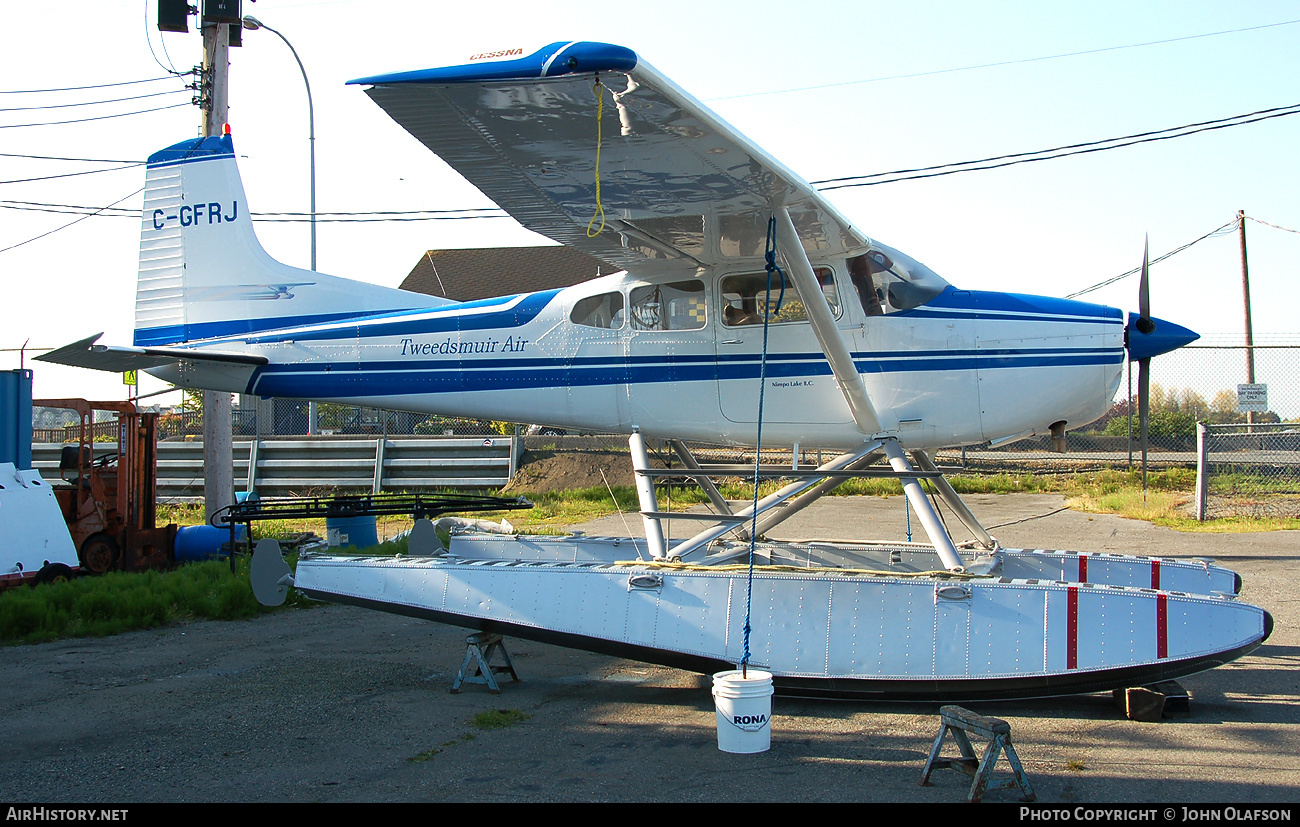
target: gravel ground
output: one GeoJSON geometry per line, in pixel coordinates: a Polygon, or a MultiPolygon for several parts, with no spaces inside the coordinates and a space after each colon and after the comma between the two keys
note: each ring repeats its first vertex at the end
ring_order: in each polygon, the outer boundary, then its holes
{"type": "MultiPolygon", "coordinates": [[[[272,614],[247,622],[205,622],[113,637],[7,648],[0,672],[6,690],[0,724],[0,800],[12,802],[654,801],[954,802],[963,799],[969,782],[957,773],[939,770],[925,789],[916,784],[938,724],[936,705],[817,702],[775,699],[771,750],[752,756],[718,751],[708,677],[512,639],[507,643],[523,682],[504,681],[500,696],[474,686],[455,696],[447,692],[464,655],[464,630],[350,607],[327,606],[272,614]],[[502,729],[479,729],[471,721],[480,711],[517,709],[529,717],[502,729]]],[[[1040,802],[1300,802],[1300,775],[1293,767],[1300,750],[1300,613],[1292,577],[1300,550],[1297,533],[1189,535],[1111,516],[1063,512],[994,530],[1005,545],[1216,558],[1244,575],[1243,599],[1268,608],[1277,623],[1271,640],[1246,659],[1182,681],[1193,696],[1189,711],[1154,724],[1127,721],[1106,695],[971,705],[977,712],[1006,719],[1040,802]]],[[[782,529],[792,538],[901,535],[902,499],[826,498],[782,529]]],[[[986,526],[1046,514],[1064,505],[1057,495],[968,496],[986,526]]],[[[584,526],[591,534],[624,532],[618,517],[584,526]]],[[[988,801],[1015,802],[1015,793],[998,791],[988,801]]]]}

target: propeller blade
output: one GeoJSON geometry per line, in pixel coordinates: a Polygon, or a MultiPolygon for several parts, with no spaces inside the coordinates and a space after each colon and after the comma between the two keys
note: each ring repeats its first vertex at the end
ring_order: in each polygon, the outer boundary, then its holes
{"type": "Polygon", "coordinates": [[[1144,251],[1139,288],[1139,319],[1137,323],[1138,330],[1145,335],[1153,332],[1155,327],[1150,314],[1149,275],[1149,240],[1144,237],[1144,251]]]}
{"type": "Polygon", "coordinates": [[[1144,504],[1146,504],[1148,457],[1149,418],[1150,364],[1150,358],[1139,359],[1139,383],[1138,396],[1142,469],[1144,504]]]}
{"type": "MultiPolygon", "coordinates": [[[[1149,437],[1150,356],[1139,359],[1139,385],[1138,394],[1141,460],[1143,491],[1143,505],[1146,507],[1149,437]]],[[[1144,236],[1144,249],[1139,288],[1139,317],[1136,324],[1137,329],[1141,334],[1150,335],[1156,329],[1150,315],[1149,270],[1149,236],[1144,236]]]]}
{"type": "Polygon", "coordinates": [[[1144,235],[1144,252],[1140,278],[1139,295],[1139,308],[1140,316],[1144,318],[1150,318],[1149,285],[1149,238],[1144,235]]]}

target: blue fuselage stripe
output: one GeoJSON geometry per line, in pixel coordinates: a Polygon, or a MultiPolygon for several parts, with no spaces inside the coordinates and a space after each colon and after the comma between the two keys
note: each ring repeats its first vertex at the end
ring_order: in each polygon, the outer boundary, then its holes
{"type": "Polygon", "coordinates": [[[354,312],[346,312],[287,317],[233,320],[141,329],[135,331],[134,342],[136,346],[155,346],[186,342],[232,338],[251,344],[272,344],[286,341],[326,341],[334,339],[354,339],[361,330],[367,336],[387,336],[418,335],[499,328],[504,329],[517,328],[533,320],[560,290],[529,294],[510,309],[479,313],[466,312],[508,303],[517,296],[509,296],[436,308],[418,308],[359,316],[354,312]],[[416,315],[423,316],[437,314],[427,318],[411,319],[416,315]],[[268,332],[275,331],[269,335],[251,335],[268,332]],[[319,329],[306,329],[314,326],[323,326],[319,329]]]}
{"type": "MultiPolygon", "coordinates": [[[[367,397],[518,389],[756,379],[759,375],[759,356],[734,356],[722,360],[710,355],[697,356],[563,359],[443,360],[433,365],[412,365],[409,360],[322,365],[269,365],[257,372],[256,393],[265,396],[322,396],[328,398],[367,397]]],[[[929,354],[901,353],[853,354],[856,367],[865,374],[1121,364],[1124,357],[1122,349],[1078,349],[1064,348],[1015,351],[935,351],[929,354]]],[[[770,378],[794,378],[832,375],[824,356],[807,353],[769,361],[766,372],[770,378]]]]}

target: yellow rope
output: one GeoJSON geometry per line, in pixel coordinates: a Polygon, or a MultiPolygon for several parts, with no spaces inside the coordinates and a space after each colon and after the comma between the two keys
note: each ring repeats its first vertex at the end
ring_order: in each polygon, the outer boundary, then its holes
{"type": "Polygon", "coordinates": [[[599,235],[605,227],[605,214],[601,198],[600,163],[601,146],[603,138],[602,133],[603,100],[602,85],[597,74],[592,90],[596,93],[598,103],[597,112],[597,141],[595,165],[595,186],[596,208],[594,213],[587,226],[587,236],[591,238],[599,235]],[[600,220],[600,226],[593,233],[592,228],[598,216],[600,220]]]}

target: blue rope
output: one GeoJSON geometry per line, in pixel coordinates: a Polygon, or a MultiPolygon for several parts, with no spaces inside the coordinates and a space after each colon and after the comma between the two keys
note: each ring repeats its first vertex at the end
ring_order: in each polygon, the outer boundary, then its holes
{"type": "Polygon", "coordinates": [[[742,677],[747,677],[747,667],[750,657],[752,590],[756,542],[760,473],[763,416],[770,318],[773,312],[779,312],[784,299],[786,277],[775,261],[776,244],[775,231],[775,217],[769,220],[765,254],[767,279],[763,318],[763,338],[760,365],[760,381],[750,536],[744,628],[744,649],[741,665],[742,677]],[[780,291],[775,309],[771,308],[772,276],[774,272],[781,276],[780,291]]]}

